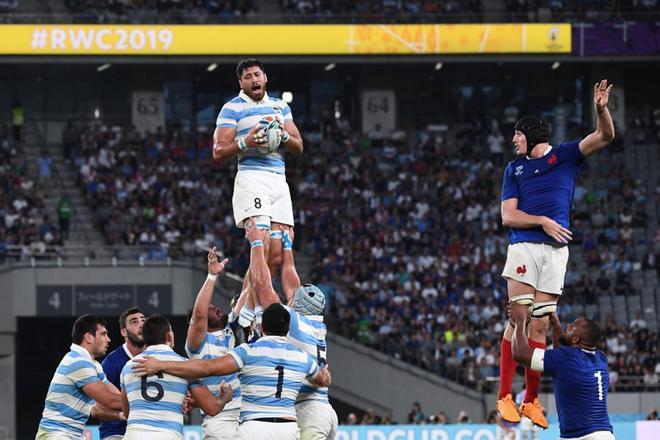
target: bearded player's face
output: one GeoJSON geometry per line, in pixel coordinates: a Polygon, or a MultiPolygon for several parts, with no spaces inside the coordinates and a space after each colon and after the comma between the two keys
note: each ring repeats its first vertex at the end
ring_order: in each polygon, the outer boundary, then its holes
{"type": "Polygon", "coordinates": [[[257,66],[252,66],[243,70],[239,83],[240,87],[249,97],[255,101],[260,101],[264,96],[266,88],[267,78],[266,74],[257,66]]]}

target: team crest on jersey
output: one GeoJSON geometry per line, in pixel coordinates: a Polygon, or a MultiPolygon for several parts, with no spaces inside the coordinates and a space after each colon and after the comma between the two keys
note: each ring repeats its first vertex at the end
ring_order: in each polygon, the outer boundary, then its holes
{"type": "Polygon", "coordinates": [[[278,106],[272,106],[272,109],[275,114],[279,114],[283,112],[282,111],[278,106]]]}
{"type": "Polygon", "coordinates": [[[554,154],[548,158],[547,163],[551,165],[557,162],[557,156],[554,154]]]}
{"type": "Polygon", "coordinates": [[[523,171],[523,165],[519,165],[518,167],[517,165],[514,174],[515,176],[519,176],[522,175],[523,171]]]}

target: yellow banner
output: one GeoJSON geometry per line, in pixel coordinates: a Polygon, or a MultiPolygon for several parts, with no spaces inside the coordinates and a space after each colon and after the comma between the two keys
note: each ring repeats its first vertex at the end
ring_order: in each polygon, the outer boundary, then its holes
{"type": "Polygon", "coordinates": [[[246,55],[351,55],[476,54],[571,53],[571,24],[407,24],[403,25],[0,25],[0,55],[246,55]]]}

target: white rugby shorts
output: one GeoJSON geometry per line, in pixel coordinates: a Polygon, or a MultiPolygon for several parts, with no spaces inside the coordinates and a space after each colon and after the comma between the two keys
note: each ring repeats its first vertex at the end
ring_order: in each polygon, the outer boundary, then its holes
{"type": "Polygon", "coordinates": [[[239,434],[241,439],[249,440],[253,439],[266,440],[299,440],[299,429],[296,422],[289,422],[281,423],[258,421],[245,421],[239,425],[239,434]]]}
{"type": "Polygon", "coordinates": [[[141,431],[137,429],[133,429],[127,428],[126,434],[124,435],[123,440],[181,440],[181,436],[179,433],[171,432],[169,433],[153,431],[141,431]]]}
{"type": "Polygon", "coordinates": [[[290,226],[294,226],[292,204],[290,192],[285,175],[263,171],[246,170],[237,172],[234,183],[234,191],[232,201],[235,222],[237,227],[244,227],[244,220],[254,216],[267,216],[273,222],[281,223],[290,226]]]}
{"type": "Polygon", "coordinates": [[[333,440],[337,434],[338,418],[336,412],[329,403],[316,400],[307,400],[295,405],[300,431],[300,440],[333,440]]]}
{"type": "Polygon", "coordinates": [[[238,420],[230,420],[206,416],[203,421],[202,426],[203,436],[203,440],[235,440],[239,438],[238,433],[239,424],[238,420]]]}
{"type": "Polygon", "coordinates": [[[562,294],[569,253],[567,246],[558,247],[543,243],[535,243],[523,242],[508,245],[507,257],[502,276],[530,285],[537,291],[558,295],[562,294]]]}
{"type": "Polygon", "coordinates": [[[61,431],[47,431],[40,428],[37,432],[36,437],[35,435],[35,440],[80,440],[79,436],[69,433],[61,431]]]}
{"type": "MultiPolygon", "coordinates": [[[[573,438],[569,440],[615,440],[613,433],[609,431],[596,431],[590,434],[577,438],[573,438]]],[[[560,440],[564,440],[561,437],[560,440]]]]}

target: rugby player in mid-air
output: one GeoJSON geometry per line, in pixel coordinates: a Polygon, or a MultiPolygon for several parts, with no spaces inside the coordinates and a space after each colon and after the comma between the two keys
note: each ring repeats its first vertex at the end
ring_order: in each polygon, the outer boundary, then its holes
{"type": "MultiPolygon", "coordinates": [[[[522,117],[516,125],[513,140],[518,158],[509,163],[504,174],[501,201],[502,222],[509,228],[509,244],[506,261],[502,276],[507,280],[509,301],[516,307],[526,309],[531,307],[532,315],[529,332],[529,345],[540,350],[545,348],[549,314],[556,310],[557,301],[562,292],[568,257],[568,245],[572,234],[569,229],[570,213],[577,176],[585,158],[601,150],[614,139],[614,125],[607,107],[612,86],[605,80],[595,84],[593,100],[597,117],[596,130],[581,140],[566,142],[555,147],[549,144],[550,134],[547,123],[542,119],[531,116],[522,117]]],[[[526,390],[524,402],[519,410],[512,397],[511,390],[516,365],[511,352],[512,327],[507,325],[502,339],[500,361],[500,387],[498,395],[497,409],[505,420],[515,423],[520,422],[520,414],[527,416],[536,425],[547,429],[548,423],[537,398],[541,373],[525,368],[526,390]]]]}
{"type": "Polygon", "coordinates": [[[590,319],[579,318],[567,326],[565,335],[555,312],[550,316],[553,338],[553,349],[545,350],[531,346],[525,333],[525,327],[528,317],[528,311],[519,307],[510,307],[509,311],[511,323],[514,328],[512,343],[513,356],[515,360],[524,366],[540,373],[545,372],[551,373],[553,377],[553,387],[559,422],[561,439],[590,440],[614,440],[613,429],[608,416],[607,407],[607,397],[609,382],[607,357],[597,347],[602,335],[599,325],[590,319]]]}

